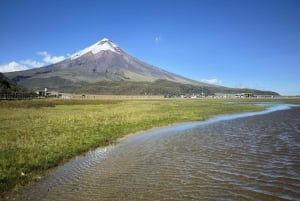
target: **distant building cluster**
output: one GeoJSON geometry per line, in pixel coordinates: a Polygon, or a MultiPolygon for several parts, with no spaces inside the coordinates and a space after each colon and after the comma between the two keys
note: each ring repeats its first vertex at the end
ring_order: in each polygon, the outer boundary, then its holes
{"type": "Polygon", "coordinates": [[[39,96],[37,97],[49,97],[47,98],[52,97],[58,97],[58,98],[62,96],[62,94],[55,92],[51,92],[47,90],[49,89],[45,88],[44,90],[40,90],[35,93],[39,96]]]}
{"type": "Polygon", "coordinates": [[[213,95],[206,95],[202,93],[203,94],[193,94],[177,95],[169,95],[169,94],[164,96],[164,98],[212,98],[216,99],[233,98],[274,98],[274,96],[272,95],[256,95],[252,93],[247,92],[247,93],[230,94],[218,93],[217,93],[213,95]]]}

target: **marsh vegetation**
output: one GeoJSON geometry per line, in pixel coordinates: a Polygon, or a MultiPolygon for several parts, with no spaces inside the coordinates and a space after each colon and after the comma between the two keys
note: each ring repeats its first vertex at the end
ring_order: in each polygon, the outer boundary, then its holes
{"type": "Polygon", "coordinates": [[[243,102],[238,101],[233,104],[229,104],[223,101],[211,100],[194,100],[168,99],[146,100],[110,99],[88,100],[60,100],[56,99],[50,100],[39,100],[15,101],[0,102],[0,135],[1,139],[0,144],[0,195],[8,191],[17,184],[24,184],[36,179],[39,179],[41,174],[50,168],[54,167],[67,160],[79,154],[100,146],[104,146],[113,143],[119,138],[127,134],[149,129],[181,122],[196,121],[202,121],[214,115],[237,113],[261,110],[262,106],[251,104],[243,104],[243,102]]]}

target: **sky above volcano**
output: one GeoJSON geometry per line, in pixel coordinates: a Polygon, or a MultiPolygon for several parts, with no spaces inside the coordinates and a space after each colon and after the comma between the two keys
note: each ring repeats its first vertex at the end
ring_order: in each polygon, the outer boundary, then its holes
{"type": "Polygon", "coordinates": [[[300,95],[300,0],[294,0],[138,0],[112,0],[108,1],[100,0],[0,0],[0,72],[14,71],[39,67],[60,61],[104,38],[108,38],[130,54],[139,59],[168,71],[196,80],[232,87],[245,88],[252,88],[275,91],[283,95],[300,95]]]}

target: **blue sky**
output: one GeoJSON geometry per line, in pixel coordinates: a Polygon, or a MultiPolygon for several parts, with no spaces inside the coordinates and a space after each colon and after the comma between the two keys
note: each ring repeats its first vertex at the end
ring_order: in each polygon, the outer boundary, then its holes
{"type": "Polygon", "coordinates": [[[56,62],[100,40],[105,37],[110,39],[132,55],[144,61],[167,70],[198,81],[205,81],[231,87],[244,87],[275,91],[283,95],[300,95],[300,0],[127,0],[4,0],[0,0],[0,72],[32,68],[56,62]]]}

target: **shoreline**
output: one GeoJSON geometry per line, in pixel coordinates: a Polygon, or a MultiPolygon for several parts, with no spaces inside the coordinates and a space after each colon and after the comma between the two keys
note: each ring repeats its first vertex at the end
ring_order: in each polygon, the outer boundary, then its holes
{"type": "MultiPolygon", "coordinates": [[[[177,126],[188,123],[193,123],[191,122],[177,122],[179,123],[174,123],[167,125],[154,127],[149,129],[138,131],[133,133],[125,134],[124,136],[117,139],[116,140],[116,141],[112,143],[112,145],[119,144],[125,141],[130,139],[131,138],[144,134],[161,130],[169,128],[176,126],[177,126]]],[[[209,120],[207,119],[203,120],[198,122],[203,122],[209,120]]],[[[98,148],[103,148],[101,147],[100,147],[98,148]]],[[[105,145],[104,147],[106,147],[105,145]]]]}
{"type": "MultiPolygon", "coordinates": [[[[266,107],[259,111],[250,112],[246,112],[230,114],[220,114],[214,115],[205,119],[197,121],[192,121],[173,123],[168,125],[155,127],[149,129],[143,130],[133,133],[126,134],[122,137],[118,138],[115,142],[112,143],[112,145],[123,143],[125,141],[130,139],[131,138],[141,135],[158,131],[166,129],[183,125],[188,124],[196,123],[198,125],[208,123],[214,123],[220,121],[229,120],[233,119],[246,117],[251,116],[261,115],[278,111],[290,109],[292,107],[300,107],[300,105],[284,104],[282,104],[276,105],[273,104],[268,107],[266,107]]],[[[99,148],[103,148],[103,147],[97,147],[99,148]]]]}
{"type": "MultiPolygon", "coordinates": [[[[118,145],[126,141],[138,136],[145,135],[158,131],[164,131],[165,129],[169,129],[173,127],[177,127],[183,125],[187,125],[195,123],[197,125],[208,123],[213,123],[221,121],[239,118],[263,114],[270,113],[275,111],[284,110],[288,109],[288,107],[279,107],[273,105],[273,106],[265,108],[259,111],[253,112],[248,112],[229,114],[218,114],[203,120],[199,121],[182,122],[174,123],[167,125],[163,126],[159,126],[144,130],[142,130],[132,133],[127,134],[117,139],[108,145],[104,146],[100,146],[93,149],[91,149],[73,157],[62,162],[58,165],[52,168],[46,170],[41,173],[36,173],[38,174],[33,173],[33,179],[24,185],[17,185],[8,193],[13,196],[6,197],[8,198],[4,200],[19,200],[22,196],[25,193],[36,185],[44,180],[61,167],[75,160],[86,157],[89,154],[93,152],[98,149],[103,149],[108,148],[115,145],[118,145]]],[[[283,105],[278,105],[281,106],[283,105]]]]}
{"type": "MultiPolygon", "coordinates": [[[[35,171],[27,173],[26,175],[27,177],[25,181],[17,182],[17,183],[13,188],[1,195],[4,199],[5,200],[9,200],[13,198],[10,196],[15,194],[17,195],[24,191],[25,191],[37,183],[43,180],[59,167],[73,160],[78,157],[84,157],[88,153],[93,151],[97,149],[98,148],[104,148],[112,145],[121,143],[131,138],[142,134],[173,127],[188,123],[195,122],[191,117],[191,121],[184,119],[179,122],[175,123],[170,123],[166,125],[160,126],[155,126],[149,129],[143,129],[136,132],[125,134],[122,136],[118,137],[114,140],[110,141],[108,145],[101,145],[94,148],[91,147],[91,148],[76,155],[72,157],[63,159],[63,160],[53,167],[45,169],[35,171]]],[[[225,115],[227,115],[222,113],[222,111],[218,111],[218,113],[216,114],[211,115],[201,119],[196,121],[200,123],[216,117],[225,115]]],[[[237,114],[249,113],[245,112],[242,111],[240,112],[233,113],[236,115],[237,114]]],[[[264,111],[266,109],[262,107],[260,111],[264,111]]],[[[229,115],[233,115],[234,114],[229,114],[229,115]]]]}
{"type": "MultiPolygon", "coordinates": [[[[36,172],[33,172],[29,174],[30,178],[24,183],[19,183],[15,185],[12,189],[8,191],[3,193],[0,197],[4,199],[5,200],[19,200],[21,196],[22,198],[23,193],[27,191],[45,179],[58,169],[60,167],[70,162],[79,158],[87,156],[89,153],[93,152],[98,149],[103,148],[108,148],[108,147],[120,144],[131,138],[150,132],[152,132],[173,127],[174,126],[178,126],[182,124],[188,123],[192,123],[190,122],[181,122],[177,123],[173,123],[168,125],[163,126],[159,126],[144,130],[142,130],[132,133],[126,134],[107,145],[101,146],[95,147],[97,148],[92,148],[75,156],[68,159],[63,160],[62,162],[55,166],[51,168],[36,172]]],[[[200,121],[198,122],[203,122],[208,120],[206,119],[206,120],[200,121]]]]}
{"type": "MultiPolygon", "coordinates": [[[[142,196],[147,192],[139,190],[140,185],[144,183],[148,193],[148,184],[155,196],[166,187],[169,189],[169,196],[175,195],[174,188],[164,185],[161,189],[151,185],[152,179],[157,178],[158,183],[163,183],[163,178],[171,178],[175,183],[182,173],[182,179],[189,181],[189,177],[185,177],[192,172],[181,171],[193,167],[198,167],[193,173],[197,174],[198,170],[208,170],[205,175],[201,174],[200,177],[204,179],[214,175],[207,167],[206,160],[212,159],[209,164],[212,168],[216,166],[216,170],[222,172],[225,170],[236,172],[231,167],[235,167],[239,172],[239,164],[243,164],[244,160],[243,155],[249,157],[250,153],[255,161],[258,157],[256,150],[264,149],[264,145],[269,148],[273,147],[273,153],[280,157],[283,154],[277,152],[277,146],[272,145],[282,141],[282,135],[279,131],[276,138],[272,138],[274,126],[280,130],[281,122],[286,122],[283,127],[289,130],[289,121],[279,121],[293,114],[295,118],[299,112],[299,106],[296,110],[293,106],[293,110],[283,110],[270,113],[231,120],[217,121],[208,120],[209,123],[192,123],[143,134],[139,136],[131,138],[123,143],[106,148],[101,148],[90,153],[85,157],[80,157],[61,167],[47,178],[28,191],[23,195],[24,200],[39,200],[43,198],[53,198],[53,200],[62,200],[59,198],[88,199],[94,200],[98,197],[109,197],[113,199],[125,199],[123,192],[130,193],[125,195],[135,195],[135,192],[142,196]],[[232,164],[229,169],[223,163],[227,160],[232,164]],[[79,186],[78,192],[71,191],[75,186],[79,186]],[[269,144],[269,139],[274,139],[276,143],[269,144]],[[269,138],[262,137],[268,131],[269,138]],[[57,186],[50,187],[59,181],[61,183],[57,186]],[[235,157],[229,157],[229,154],[236,154],[235,157]],[[178,174],[174,174],[174,169],[178,170],[178,174]],[[241,142],[245,143],[244,146],[239,146],[241,142]],[[258,127],[257,133],[252,131],[258,127]],[[119,187],[120,184],[120,188],[116,192],[114,189],[119,187]],[[257,139],[253,141],[253,135],[257,139]],[[252,148],[253,152],[246,148],[252,148]],[[243,153],[242,150],[248,150],[243,153]]],[[[176,183],[185,189],[184,193],[189,193],[192,188],[196,190],[200,180],[195,180],[194,185],[184,186],[180,183],[176,183]]],[[[242,171],[247,175],[253,176],[247,165],[242,171]]],[[[243,179],[234,177],[232,181],[242,181],[249,182],[248,177],[244,180],[243,179]]],[[[261,155],[263,163],[268,164],[268,160],[264,160],[266,155],[262,151],[261,155]]],[[[259,175],[262,170],[252,163],[259,175]]],[[[293,146],[295,141],[285,138],[286,142],[290,142],[293,146]]],[[[240,185],[236,184],[235,187],[244,189],[244,185],[240,185]]],[[[280,168],[284,176],[285,168],[280,168]]],[[[265,184],[260,180],[255,180],[260,184],[265,184]]],[[[291,118],[292,126],[296,122],[291,118]]],[[[293,149],[294,157],[298,153],[293,149]]],[[[280,144],[283,149],[286,144],[280,144]]],[[[294,137],[297,137],[297,130],[293,130],[296,131],[294,137]]],[[[288,184],[289,179],[283,183],[288,184]]],[[[212,184],[216,183],[212,178],[212,184]]],[[[277,183],[279,189],[281,185],[277,183]]],[[[252,185],[253,180],[249,181],[252,185]]],[[[275,187],[274,194],[277,192],[275,187]]],[[[264,198],[270,198],[268,195],[264,198]]],[[[291,172],[290,176],[294,176],[291,172]]],[[[230,178],[227,173],[224,173],[230,178]]],[[[260,186],[256,189],[261,189],[260,186]]]]}

